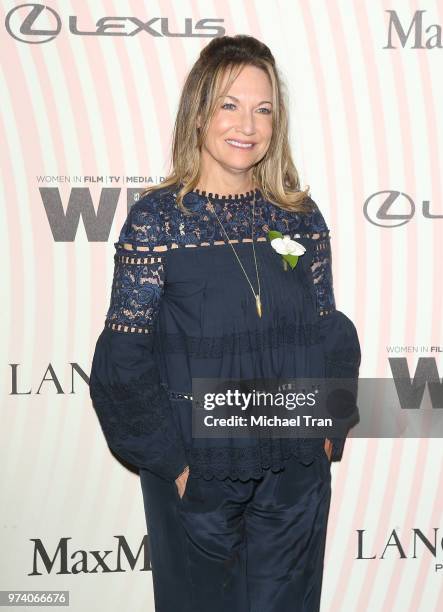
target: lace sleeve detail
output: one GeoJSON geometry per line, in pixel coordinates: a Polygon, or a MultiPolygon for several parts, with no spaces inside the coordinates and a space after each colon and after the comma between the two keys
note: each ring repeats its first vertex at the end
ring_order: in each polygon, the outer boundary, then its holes
{"type": "Polygon", "coordinates": [[[114,256],[114,272],[110,303],[106,317],[105,324],[109,328],[125,332],[152,333],[153,328],[164,286],[164,267],[163,258],[157,254],[148,254],[144,252],[125,248],[124,243],[118,241],[115,245],[116,252],[114,256]]]}
{"type": "Polygon", "coordinates": [[[330,242],[330,234],[329,229],[313,234],[314,248],[314,254],[312,259],[311,268],[317,303],[317,311],[320,316],[323,316],[332,313],[336,308],[333,286],[332,263],[332,256],[330,242]]]}
{"type": "Polygon", "coordinates": [[[109,447],[123,459],[139,468],[150,470],[166,480],[173,481],[186,467],[188,463],[181,435],[175,423],[167,390],[161,382],[160,375],[153,350],[155,323],[163,291],[165,270],[164,257],[131,240],[131,212],[120,235],[120,240],[115,244],[114,271],[110,302],[103,329],[96,343],[89,382],[90,396],[109,447]]]}

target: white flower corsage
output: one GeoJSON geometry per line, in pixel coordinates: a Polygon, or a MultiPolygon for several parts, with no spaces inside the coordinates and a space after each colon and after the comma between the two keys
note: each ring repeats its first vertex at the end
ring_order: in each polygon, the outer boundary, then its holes
{"type": "Polygon", "coordinates": [[[304,254],[306,250],[302,244],[293,240],[287,235],[283,236],[282,232],[274,231],[268,231],[268,237],[272,246],[276,252],[282,255],[283,266],[285,271],[288,269],[287,264],[289,263],[292,269],[296,266],[299,256],[304,254]]]}

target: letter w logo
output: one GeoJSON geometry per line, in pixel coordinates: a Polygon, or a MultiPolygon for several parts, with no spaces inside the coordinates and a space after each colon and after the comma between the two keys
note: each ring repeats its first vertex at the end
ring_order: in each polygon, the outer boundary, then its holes
{"type": "Polygon", "coordinates": [[[432,408],[439,409],[443,408],[443,385],[440,380],[438,369],[434,357],[423,357],[419,358],[413,380],[411,380],[407,359],[403,357],[399,358],[389,358],[389,361],[400,404],[403,409],[420,409],[426,384],[428,385],[432,408]]]}
{"type": "Polygon", "coordinates": [[[110,233],[121,189],[117,188],[102,188],[99,203],[96,214],[89,188],[73,188],[70,194],[65,213],[58,188],[40,188],[40,192],[50,226],[55,242],[74,242],[79,223],[82,217],[87,237],[90,242],[107,242],[110,233]]]}

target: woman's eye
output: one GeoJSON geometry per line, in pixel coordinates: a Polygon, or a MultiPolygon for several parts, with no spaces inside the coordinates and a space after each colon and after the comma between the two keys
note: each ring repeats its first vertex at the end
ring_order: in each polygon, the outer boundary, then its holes
{"type": "MultiPolygon", "coordinates": [[[[272,112],[272,110],[266,107],[261,107],[261,108],[257,110],[262,111],[264,111],[264,113],[262,112],[259,114],[271,114],[272,112]]],[[[225,109],[225,107],[235,107],[235,104],[233,103],[224,103],[222,106],[223,109],[225,109]]]]}

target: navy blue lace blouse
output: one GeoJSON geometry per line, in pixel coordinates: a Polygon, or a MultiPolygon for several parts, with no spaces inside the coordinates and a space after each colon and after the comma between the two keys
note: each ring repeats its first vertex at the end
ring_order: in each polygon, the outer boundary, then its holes
{"type": "MultiPolygon", "coordinates": [[[[103,329],[96,343],[90,376],[90,396],[109,447],[123,459],[137,467],[149,470],[172,482],[189,464],[191,477],[247,479],[261,477],[264,466],[279,471],[288,457],[295,455],[306,464],[324,450],[324,439],[260,438],[201,439],[192,435],[192,378],[285,378],[325,376],[358,379],[361,354],[357,332],[351,320],[336,308],[331,265],[330,232],[316,203],[311,200],[312,212],[304,214],[285,211],[269,202],[256,190],[254,241],[261,284],[263,317],[257,316],[254,296],[218,222],[208,206],[208,195],[253,284],[256,277],[251,241],[252,204],[254,192],[225,197],[196,190],[186,195],[184,203],[194,214],[186,217],[176,205],[174,188],[164,187],[144,196],[132,206],[115,245],[113,285],[103,329]],[[281,256],[272,249],[266,235],[269,230],[278,230],[303,244],[306,249],[293,270],[283,271],[281,256]]],[[[332,460],[341,458],[346,437],[334,437],[332,460]]]]}

